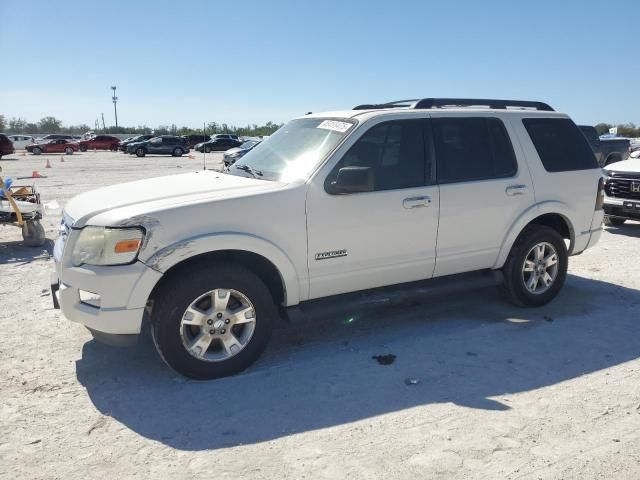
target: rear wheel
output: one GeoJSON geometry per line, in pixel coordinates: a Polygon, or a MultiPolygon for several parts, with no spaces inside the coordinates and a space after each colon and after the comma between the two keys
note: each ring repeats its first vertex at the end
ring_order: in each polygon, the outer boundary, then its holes
{"type": "Polygon", "coordinates": [[[239,265],[221,263],[213,265],[203,265],[193,270],[184,270],[165,283],[157,294],[151,314],[153,339],[158,352],[167,365],[182,375],[196,379],[211,379],[231,375],[244,370],[258,358],[268,343],[277,313],[268,288],[254,272],[239,265]]]}
{"type": "Polygon", "coordinates": [[[534,307],[544,305],[554,299],[564,284],[568,265],[568,256],[564,240],[557,231],[545,226],[533,225],[524,229],[514,244],[502,270],[504,275],[504,291],[511,302],[519,306],[528,307],[534,307]]]}
{"type": "Polygon", "coordinates": [[[182,156],[184,152],[181,148],[175,148],[172,153],[173,156],[178,157],[182,156]]]}
{"type": "Polygon", "coordinates": [[[65,154],[68,155],[72,155],[74,152],[73,148],[69,147],[66,147],[65,150],[65,154]]]}
{"type": "Polygon", "coordinates": [[[88,148],[86,145],[82,144],[81,143],[80,147],[79,147],[81,152],[86,152],[88,148]]]}
{"type": "Polygon", "coordinates": [[[604,224],[608,226],[620,226],[624,224],[626,220],[626,219],[622,218],[609,216],[610,215],[605,215],[604,218],[604,224]]]}
{"type": "Polygon", "coordinates": [[[25,222],[22,227],[22,233],[23,239],[26,245],[33,247],[39,247],[44,244],[46,239],[45,232],[44,228],[38,220],[34,220],[25,222]]]}
{"type": "Polygon", "coordinates": [[[140,157],[144,157],[146,154],[146,150],[143,148],[137,148],[135,154],[136,152],[136,156],[140,157]]]}

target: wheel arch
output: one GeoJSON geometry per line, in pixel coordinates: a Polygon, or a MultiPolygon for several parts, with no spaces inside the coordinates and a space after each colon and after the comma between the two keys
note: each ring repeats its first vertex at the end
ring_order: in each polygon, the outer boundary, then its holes
{"type": "Polygon", "coordinates": [[[261,238],[242,234],[219,234],[203,236],[182,241],[158,251],[142,262],[163,275],[149,292],[148,299],[152,296],[160,285],[185,268],[189,266],[206,262],[226,261],[238,263],[254,271],[261,277],[272,293],[277,304],[288,306],[297,304],[300,300],[300,287],[297,273],[290,259],[283,251],[273,244],[261,238]]]}
{"type": "Polygon", "coordinates": [[[549,201],[534,206],[527,210],[516,220],[507,234],[502,244],[494,269],[501,268],[504,264],[510,252],[513,245],[520,234],[524,229],[530,225],[537,224],[546,226],[554,229],[564,238],[569,240],[568,254],[571,255],[575,244],[575,230],[571,219],[573,213],[569,206],[561,202],[553,201],[549,201]]]}

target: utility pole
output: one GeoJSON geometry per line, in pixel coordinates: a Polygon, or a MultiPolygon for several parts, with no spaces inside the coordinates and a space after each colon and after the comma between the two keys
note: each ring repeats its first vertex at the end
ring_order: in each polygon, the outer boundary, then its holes
{"type": "Polygon", "coordinates": [[[118,126],[117,108],[116,104],[117,104],[118,97],[116,95],[116,91],[117,87],[115,86],[111,86],[112,91],[113,89],[113,94],[112,99],[114,106],[115,123],[116,129],[118,126]]]}
{"type": "Polygon", "coordinates": [[[104,113],[101,113],[102,122],[103,128],[103,132],[106,132],[106,129],[104,117],[104,113]]]}

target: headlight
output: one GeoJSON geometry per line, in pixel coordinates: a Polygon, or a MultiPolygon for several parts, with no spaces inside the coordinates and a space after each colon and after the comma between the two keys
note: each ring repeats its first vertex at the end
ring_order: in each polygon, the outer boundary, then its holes
{"type": "Polygon", "coordinates": [[[72,262],[75,267],[83,264],[96,265],[123,265],[135,261],[141,246],[144,234],[141,228],[123,228],[85,227],[81,232],[74,246],[72,254],[72,262]]]}

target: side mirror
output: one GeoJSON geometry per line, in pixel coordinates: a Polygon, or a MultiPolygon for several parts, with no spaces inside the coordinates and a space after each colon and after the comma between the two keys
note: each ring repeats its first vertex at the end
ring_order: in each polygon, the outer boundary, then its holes
{"type": "Polygon", "coordinates": [[[372,167],[351,166],[340,168],[340,169],[335,180],[330,183],[330,193],[335,194],[344,194],[362,192],[370,192],[374,190],[374,177],[372,167]]]}

